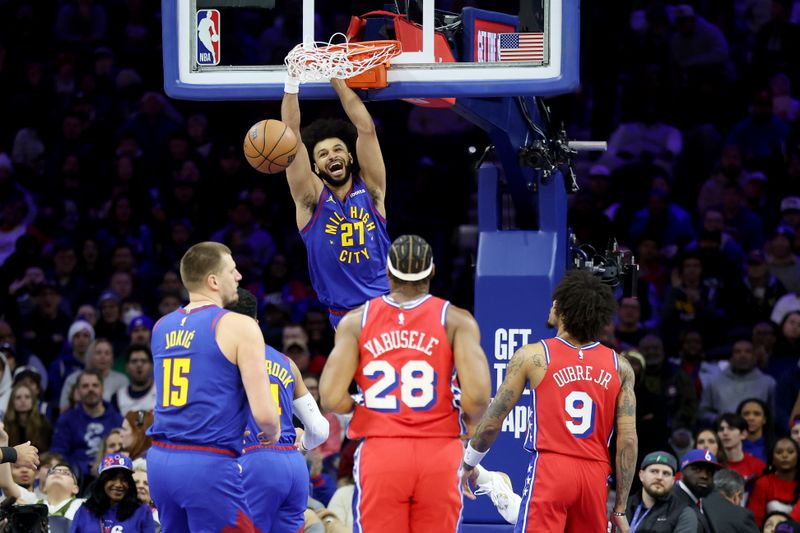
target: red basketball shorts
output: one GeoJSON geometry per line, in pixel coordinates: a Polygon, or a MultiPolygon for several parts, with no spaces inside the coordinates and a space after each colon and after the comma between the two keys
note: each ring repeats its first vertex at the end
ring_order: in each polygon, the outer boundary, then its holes
{"type": "Polygon", "coordinates": [[[577,459],[560,455],[543,453],[545,454],[534,454],[526,476],[519,519],[514,532],[604,533],[608,530],[607,491],[607,481],[610,469],[607,463],[577,459]]]}
{"type": "Polygon", "coordinates": [[[461,519],[462,499],[458,471],[463,454],[463,446],[458,438],[383,438],[369,437],[359,447],[354,458],[355,491],[353,504],[354,514],[354,531],[365,533],[404,533],[408,532],[425,533],[456,532],[461,519]]]}

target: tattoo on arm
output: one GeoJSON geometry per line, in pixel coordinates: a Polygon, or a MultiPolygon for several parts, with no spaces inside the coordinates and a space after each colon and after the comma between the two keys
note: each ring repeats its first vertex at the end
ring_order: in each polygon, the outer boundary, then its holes
{"type": "Polygon", "coordinates": [[[506,376],[495,397],[490,404],[488,409],[479,422],[471,442],[474,449],[482,452],[488,450],[496,438],[505,418],[517,402],[527,381],[525,366],[527,358],[525,354],[521,352],[512,357],[506,370],[506,376]]]}
{"type": "Polygon", "coordinates": [[[616,419],[617,433],[616,478],[616,509],[624,509],[633,479],[636,472],[637,454],[638,445],[636,431],[636,399],[634,389],[635,378],[631,366],[624,358],[620,358],[620,369],[621,387],[617,401],[616,419]]]}

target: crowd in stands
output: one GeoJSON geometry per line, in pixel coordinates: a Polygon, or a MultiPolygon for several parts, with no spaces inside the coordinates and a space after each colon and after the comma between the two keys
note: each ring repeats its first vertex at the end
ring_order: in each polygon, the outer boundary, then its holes
{"type": "MultiPolygon", "coordinates": [[[[332,343],[332,329],[311,288],[285,177],[259,175],[242,160],[241,140],[252,122],[279,115],[279,103],[187,102],[170,100],[163,95],[159,2],[112,0],[0,1],[0,412],[11,444],[31,440],[43,454],[40,471],[13,467],[13,482],[50,506],[51,513],[75,516],[74,496],[89,496],[105,454],[123,451],[131,456],[139,498],[150,506],[145,459],[155,394],[149,336],[154,321],[186,302],[177,263],[190,244],[211,238],[230,246],[246,287],[258,296],[264,338],[296,361],[312,394],[332,343]]],[[[636,369],[640,455],[667,448],[679,458],[693,447],[713,448],[722,464],[742,474],[758,523],[775,509],[798,518],[800,417],[800,164],[800,2],[747,0],[671,5],[656,1],[609,2],[582,1],[582,90],[550,101],[556,115],[566,117],[568,131],[609,141],[609,152],[587,163],[579,192],[570,198],[569,223],[580,242],[602,250],[611,236],[632,251],[641,267],[637,299],[620,297],[618,315],[604,339],[628,357],[636,369]]],[[[419,108],[398,101],[368,104],[378,126],[389,177],[387,208],[390,234],[419,233],[433,245],[438,269],[433,291],[464,307],[471,307],[472,251],[458,236],[476,220],[470,146],[486,142],[486,135],[448,111],[419,108]]],[[[307,455],[315,499],[349,524],[353,444],[343,437],[347,421],[328,414],[332,430],[328,443],[307,455]]],[[[278,19],[267,11],[260,23],[236,28],[242,42],[275,42],[278,19]]],[[[303,102],[304,118],[341,115],[338,102],[303,102]]],[[[344,30],[348,18],[330,3],[324,34],[344,30]]],[[[446,2],[453,12],[476,2],[446,2]]]]}

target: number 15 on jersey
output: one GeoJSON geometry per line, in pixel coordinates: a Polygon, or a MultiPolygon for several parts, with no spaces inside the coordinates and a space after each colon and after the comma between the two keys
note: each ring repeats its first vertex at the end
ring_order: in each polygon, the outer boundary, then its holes
{"type": "Polygon", "coordinates": [[[166,358],[162,360],[163,377],[162,386],[162,407],[182,407],[187,404],[189,383],[188,375],[190,371],[191,359],[187,357],[182,358],[166,358]]]}

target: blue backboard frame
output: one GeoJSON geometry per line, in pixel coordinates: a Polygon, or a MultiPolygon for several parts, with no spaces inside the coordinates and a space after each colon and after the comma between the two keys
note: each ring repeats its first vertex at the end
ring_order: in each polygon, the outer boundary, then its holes
{"type": "MultiPolygon", "coordinates": [[[[409,74],[402,74],[409,81],[395,81],[394,67],[389,73],[389,88],[368,91],[364,98],[371,100],[393,100],[406,98],[522,96],[526,95],[547,96],[571,92],[577,89],[579,84],[579,0],[551,0],[551,11],[555,21],[560,16],[562,23],[550,34],[561,41],[560,50],[554,50],[549,70],[543,71],[541,66],[523,67],[506,67],[496,64],[482,64],[498,73],[503,68],[515,69],[507,79],[486,81],[486,70],[461,69],[457,65],[436,67],[438,80],[414,80],[415,72],[431,71],[431,67],[407,65],[397,66],[398,72],[403,69],[409,74]],[[552,72],[551,76],[537,79],[543,72],[552,72]]],[[[188,29],[179,27],[179,17],[187,17],[190,2],[186,0],[162,0],[162,16],[164,83],[166,92],[171,98],[191,100],[276,100],[282,99],[285,68],[270,68],[263,71],[241,70],[226,72],[189,72],[190,41],[188,29]],[[208,81],[203,81],[197,76],[205,76],[208,81]]],[[[333,99],[336,95],[328,83],[310,83],[302,85],[301,94],[303,99],[333,99]]]]}

